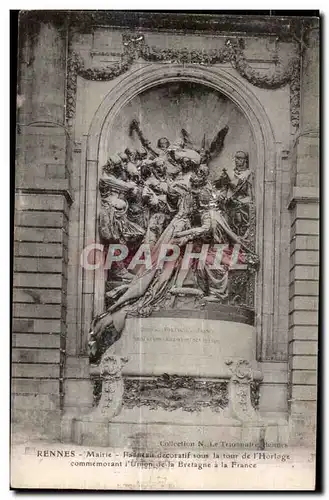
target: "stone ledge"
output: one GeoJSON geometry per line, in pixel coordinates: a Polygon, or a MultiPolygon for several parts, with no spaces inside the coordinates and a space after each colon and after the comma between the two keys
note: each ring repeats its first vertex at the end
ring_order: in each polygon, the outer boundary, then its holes
{"type": "MultiPolygon", "coordinates": [[[[284,38],[289,36],[296,31],[296,24],[291,22],[291,17],[283,16],[278,17],[270,16],[263,16],[259,17],[249,16],[247,19],[244,15],[230,14],[214,14],[194,12],[187,15],[183,12],[130,12],[130,25],[136,29],[159,29],[159,27],[164,30],[183,30],[188,32],[195,31],[209,33],[213,35],[219,35],[235,33],[252,34],[262,34],[270,32],[277,34],[284,38]]],[[[101,25],[119,27],[126,26],[126,15],[124,12],[104,11],[74,11],[70,13],[73,24],[78,25],[82,23],[87,26],[93,25],[96,22],[101,25]]],[[[41,11],[38,15],[48,19],[50,15],[49,11],[45,12],[41,11]]]]}
{"type": "Polygon", "coordinates": [[[163,449],[170,449],[174,447],[171,443],[184,441],[186,446],[190,449],[198,448],[198,443],[202,442],[204,450],[209,442],[217,442],[219,447],[221,442],[240,443],[254,443],[254,448],[264,449],[264,441],[283,445],[287,443],[288,438],[286,422],[270,422],[260,425],[253,425],[245,426],[239,422],[230,421],[226,422],[222,421],[220,425],[207,425],[202,428],[198,425],[188,424],[173,424],[169,427],[167,423],[149,422],[138,423],[130,422],[116,422],[106,423],[97,421],[93,422],[85,421],[80,417],[67,422],[65,435],[62,434],[62,441],[73,442],[85,446],[99,446],[103,447],[110,446],[116,448],[134,445],[141,448],[157,449],[161,441],[163,449]]]}
{"type": "Polygon", "coordinates": [[[288,209],[292,209],[296,203],[300,202],[305,203],[319,203],[320,193],[319,188],[315,187],[302,187],[294,186],[291,191],[289,196],[288,209]]]}
{"type": "Polygon", "coordinates": [[[52,194],[63,195],[66,199],[70,206],[74,200],[72,192],[70,188],[68,179],[53,179],[47,180],[40,178],[34,178],[33,181],[30,179],[26,179],[22,178],[17,182],[16,193],[21,194],[52,194]]]}

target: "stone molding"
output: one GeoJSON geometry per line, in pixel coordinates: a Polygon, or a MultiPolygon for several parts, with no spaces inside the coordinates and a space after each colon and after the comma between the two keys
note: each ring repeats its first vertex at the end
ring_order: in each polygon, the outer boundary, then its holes
{"type": "MultiPolygon", "coordinates": [[[[231,32],[252,35],[261,35],[268,34],[279,36],[285,40],[290,40],[294,37],[300,36],[302,26],[309,22],[309,17],[285,16],[255,16],[235,15],[225,13],[217,14],[205,12],[201,14],[193,11],[185,12],[161,12],[157,11],[141,12],[129,11],[129,21],[127,22],[127,12],[98,10],[96,11],[65,11],[69,16],[69,24],[76,29],[90,32],[97,26],[115,27],[117,29],[127,28],[127,24],[133,29],[154,29],[178,32],[194,32],[203,34],[208,32],[212,34],[221,33],[227,34],[231,32]]],[[[50,17],[49,11],[37,13],[39,17],[50,17]]]]}
{"type": "Polygon", "coordinates": [[[18,186],[15,191],[18,194],[33,194],[40,195],[44,194],[49,195],[63,195],[70,206],[74,200],[71,191],[67,188],[58,188],[54,187],[51,182],[47,187],[46,182],[45,182],[43,187],[34,185],[30,185],[29,187],[22,187],[18,186]]]}
{"type": "Polygon", "coordinates": [[[302,187],[294,186],[289,197],[288,206],[289,211],[298,203],[319,203],[320,199],[320,192],[319,188],[313,187],[302,187]]]}

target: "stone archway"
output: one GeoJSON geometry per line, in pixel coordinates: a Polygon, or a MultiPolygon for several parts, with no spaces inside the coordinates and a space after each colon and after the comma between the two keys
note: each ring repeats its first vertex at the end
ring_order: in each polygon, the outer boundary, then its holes
{"type": "MultiPolygon", "coordinates": [[[[99,152],[105,148],[106,138],[117,115],[126,104],[139,94],[153,87],[169,82],[188,81],[208,86],[225,95],[239,108],[247,119],[256,145],[256,163],[254,167],[256,178],[256,187],[255,200],[257,209],[256,250],[261,260],[256,286],[256,301],[255,305],[256,315],[257,345],[258,358],[266,351],[266,343],[271,341],[272,337],[273,296],[274,254],[274,217],[271,210],[266,210],[267,206],[272,206],[275,193],[272,188],[276,166],[276,150],[274,136],[270,122],[263,107],[246,82],[222,68],[210,68],[192,65],[171,64],[170,66],[162,64],[152,64],[131,71],[122,77],[101,103],[94,116],[88,133],[85,162],[86,174],[86,202],[84,243],[97,240],[97,216],[98,212],[97,189],[100,166],[99,152]]],[[[100,270],[83,274],[83,289],[88,290],[83,296],[83,309],[92,309],[94,316],[103,310],[103,276],[100,270]]],[[[86,340],[89,325],[84,325],[84,337],[86,340]]]]}

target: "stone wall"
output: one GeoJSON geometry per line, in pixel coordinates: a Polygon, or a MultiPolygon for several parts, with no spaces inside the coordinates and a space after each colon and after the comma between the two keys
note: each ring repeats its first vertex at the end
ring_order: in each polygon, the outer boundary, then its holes
{"type": "Polygon", "coordinates": [[[302,59],[301,94],[302,98],[300,128],[292,152],[294,159],[294,168],[290,198],[291,226],[290,261],[289,316],[289,405],[291,427],[291,438],[293,443],[306,442],[314,443],[316,422],[317,388],[318,324],[319,266],[319,168],[320,162],[319,139],[319,23],[316,18],[309,27],[302,59]]]}
{"type": "Polygon", "coordinates": [[[24,427],[31,427],[47,434],[58,435],[60,412],[63,405],[63,384],[66,337],[66,307],[69,209],[71,203],[67,135],[65,128],[65,57],[66,51],[65,32],[61,18],[58,26],[51,23],[38,23],[32,16],[21,14],[20,21],[19,93],[23,104],[18,111],[17,142],[14,251],[12,359],[12,391],[14,395],[13,420],[24,427]]]}

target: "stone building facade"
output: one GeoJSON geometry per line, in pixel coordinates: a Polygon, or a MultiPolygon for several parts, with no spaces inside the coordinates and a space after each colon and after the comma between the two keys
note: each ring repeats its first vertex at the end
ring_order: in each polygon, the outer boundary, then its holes
{"type": "MultiPolygon", "coordinates": [[[[16,428],[58,439],[63,437],[66,417],[93,408],[93,396],[87,347],[91,320],[104,308],[102,278],[97,271],[88,274],[80,265],[81,251],[90,243],[97,240],[98,190],[99,170],[111,152],[123,149],[125,125],[133,115],[129,102],[148,110],[150,141],[154,143],[161,132],[160,124],[177,118],[174,111],[159,112],[160,102],[168,98],[168,93],[156,95],[161,86],[182,85],[188,82],[214,90],[228,99],[227,116],[234,114],[238,137],[251,138],[250,161],[257,175],[255,188],[257,203],[256,239],[260,265],[255,286],[256,362],[264,377],[260,385],[259,410],[262,414],[286,421],[289,445],[312,444],[315,434],[317,385],[319,248],[319,19],[310,17],[240,16],[172,13],[54,12],[29,11],[20,13],[19,30],[18,84],[19,103],[17,125],[15,229],[13,294],[12,369],[13,421],[16,428]]],[[[191,128],[198,125],[189,117],[191,128]]],[[[230,161],[231,150],[223,162],[230,161]]]]}

